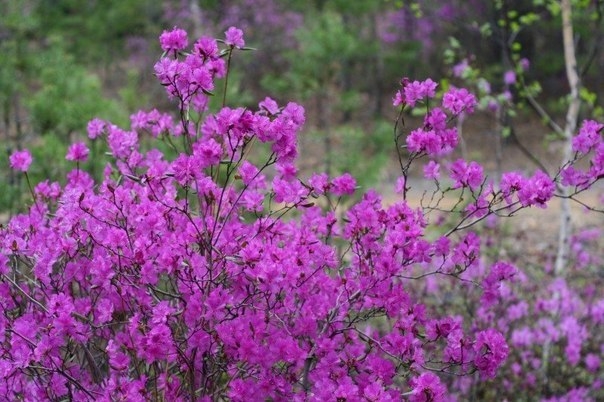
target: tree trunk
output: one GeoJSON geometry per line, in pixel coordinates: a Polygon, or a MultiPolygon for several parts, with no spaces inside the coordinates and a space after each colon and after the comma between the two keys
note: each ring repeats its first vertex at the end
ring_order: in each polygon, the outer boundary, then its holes
{"type": "MultiPolygon", "coordinates": [[[[564,130],[563,163],[570,160],[572,156],[572,137],[577,127],[577,123],[581,101],[579,97],[580,78],[578,74],[572,21],[572,17],[571,0],[561,0],[562,26],[564,55],[567,78],[570,87],[569,106],[567,112],[564,130]]],[[[555,274],[561,275],[568,262],[570,247],[571,219],[570,206],[570,202],[568,198],[568,189],[560,187],[561,205],[558,250],[555,265],[555,274]]]]}

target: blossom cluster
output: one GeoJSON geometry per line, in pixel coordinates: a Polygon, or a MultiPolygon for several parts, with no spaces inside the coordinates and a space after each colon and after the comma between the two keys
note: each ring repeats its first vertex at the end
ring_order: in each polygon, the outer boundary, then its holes
{"type": "MultiPolygon", "coordinates": [[[[156,110],[135,113],[127,130],[97,118],[88,124],[88,137],[95,141],[105,141],[111,158],[98,182],[78,165],[92,155],[85,143],[74,143],[65,157],[77,163],[64,184],[43,182],[34,187],[32,207],[0,229],[0,393],[13,400],[234,400],[385,400],[443,401],[449,389],[438,373],[487,379],[495,377],[511,352],[503,329],[493,320],[469,319],[429,309],[415,289],[422,278],[442,277],[481,284],[483,308],[493,307],[517,275],[516,267],[498,260],[485,269],[481,255],[482,239],[473,231],[460,227],[468,219],[495,213],[499,204],[504,208],[543,205],[553,196],[553,180],[538,171],[530,180],[510,174],[498,190],[487,184],[483,169],[474,162],[457,161],[450,166],[452,188],[474,194],[474,212],[468,211],[453,231],[441,232],[424,211],[403,200],[385,206],[376,191],[368,190],[344,213],[330,201],[357,194],[356,180],[349,173],[334,178],[319,172],[304,180],[296,171],[297,137],[305,121],[304,108],[293,102],[282,105],[267,97],[256,108],[226,107],[193,121],[188,111],[205,112],[216,79],[227,74],[224,56],[246,45],[240,30],[228,29],[222,50],[215,39],[200,38],[186,54],[187,34],[178,28],[163,33],[159,40],[165,53],[155,67],[157,78],[178,106],[179,120],[156,110]],[[183,147],[170,158],[157,149],[144,150],[139,143],[144,138],[183,138],[183,147]],[[268,156],[260,162],[249,156],[255,142],[268,149],[268,156]]],[[[457,138],[441,108],[428,111],[412,153],[434,156],[453,150],[457,138]]],[[[435,95],[435,82],[405,82],[394,103],[411,107],[435,95]]],[[[467,91],[451,88],[442,107],[454,115],[473,109],[473,99],[467,91]]],[[[24,149],[10,156],[11,168],[26,172],[33,160],[24,149]]],[[[432,160],[432,177],[438,178],[438,164],[432,160]]],[[[568,321],[567,334],[581,328],[568,321]]]]}
{"type": "MultiPolygon", "coordinates": [[[[406,139],[406,145],[408,150],[417,155],[441,156],[452,152],[458,144],[457,128],[447,126],[452,119],[464,113],[472,113],[476,104],[476,97],[465,89],[450,88],[444,95],[442,99],[442,108],[436,107],[429,109],[424,118],[424,125],[410,132],[406,139]],[[449,112],[451,116],[446,115],[445,110],[449,112]]],[[[404,77],[401,81],[401,87],[393,99],[393,105],[398,106],[414,108],[421,102],[427,103],[436,96],[437,84],[429,78],[424,81],[411,81],[404,77]]]]}

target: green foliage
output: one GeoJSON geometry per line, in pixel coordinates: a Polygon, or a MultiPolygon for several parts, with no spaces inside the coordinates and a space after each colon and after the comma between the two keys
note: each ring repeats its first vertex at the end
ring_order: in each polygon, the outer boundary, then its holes
{"type": "Polygon", "coordinates": [[[146,36],[155,35],[158,30],[157,26],[163,12],[161,2],[150,0],[51,0],[38,0],[35,14],[44,22],[40,26],[39,34],[43,37],[59,35],[64,42],[67,52],[86,64],[95,62],[110,63],[116,58],[123,56],[125,39],[130,36],[146,36]]]}
{"type": "MultiPolygon", "coordinates": [[[[130,35],[152,32],[156,35],[157,28],[148,29],[158,18],[161,8],[158,3],[150,1],[109,1],[47,0],[31,1],[26,0],[18,2],[1,2],[0,7],[0,35],[0,50],[4,56],[0,58],[0,116],[6,141],[5,150],[7,155],[16,148],[29,147],[35,159],[30,175],[33,183],[43,178],[58,178],[71,168],[64,159],[67,142],[84,134],[87,122],[94,117],[109,119],[121,125],[126,124],[129,115],[144,97],[139,96],[136,79],[131,78],[121,92],[121,99],[107,89],[105,77],[101,76],[107,66],[124,57],[125,40],[130,35]]],[[[5,190],[0,197],[0,211],[14,211],[15,207],[24,205],[23,200],[31,198],[21,178],[8,169],[8,160],[3,153],[0,183],[5,190]]],[[[87,163],[88,170],[97,175],[101,173],[100,160],[87,163]]]]}
{"type": "Polygon", "coordinates": [[[33,84],[39,88],[27,101],[27,105],[30,109],[32,122],[35,132],[42,134],[53,132],[60,135],[64,138],[75,131],[80,131],[85,128],[88,121],[97,116],[117,121],[123,123],[126,117],[120,110],[119,102],[103,97],[101,81],[98,76],[75,62],[72,56],[66,53],[58,46],[54,46],[43,52],[32,62],[32,69],[37,77],[33,84]]]}
{"type": "MultiPolygon", "coordinates": [[[[332,138],[333,146],[331,161],[332,176],[348,172],[356,178],[359,185],[365,188],[374,187],[378,183],[392,155],[393,144],[392,133],[392,122],[381,120],[374,123],[372,129],[368,130],[356,125],[343,125],[334,129],[332,138]]],[[[316,145],[319,146],[325,133],[320,131],[313,131],[308,134],[316,145]]]]}
{"type": "Polygon", "coordinates": [[[129,68],[126,73],[126,81],[124,86],[118,90],[119,98],[124,109],[130,111],[134,111],[152,103],[150,101],[150,97],[148,93],[141,93],[140,88],[141,83],[140,72],[133,68],[129,68]]]}
{"type": "Polygon", "coordinates": [[[323,91],[345,67],[345,64],[358,54],[360,46],[354,35],[344,23],[341,15],[331,11],[327,11],[318,15],[297,32],[298,48],[284,51],[285,58],[289,61],[290,67],[289,71],[283,77],[269,77],[263,81],[263,85],[270,87],[266,89],[286,89],[293,90],[304,98],[307,98],[319,91],[323,91]]]}

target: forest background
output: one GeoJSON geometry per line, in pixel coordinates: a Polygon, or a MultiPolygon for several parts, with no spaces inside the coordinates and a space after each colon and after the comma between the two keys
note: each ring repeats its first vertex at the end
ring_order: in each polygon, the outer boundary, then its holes
{"type": "MultiPolygon", "coordinates": [[[[33,183],[43,178],[58,180],[71,168],[63,157],[70,142],[85,137],[86,122],[97,116],[124,125],[132,114],[143,106],[165,111],[171,107],[154,81],[151,67],[160,54],[156,33],[178,24],[197,37],[223,31],[233,25],[245,30],[247,43],[257,50],[236,56],[228,96],[247,107],[268,95],[279,101],[298,100],[309,112],[305,132],[301,137],[302,171],[323,170],[331,174],[351,172],[365,188],[393,182],[398,173],[391,129],[396,114],[390,103],[401,77],[440,79],[441,89],[452,85],[474,85],[482,94],[482,112],[463,131],[462,156],[481,160],[490,170],[536,168],[535,159],[546,162],[559,151],[556,136],[542,116],[535,112],[535,104],[546,110],[553,121],[563,122],[569,92],[561,46],[561,21],[557,2],[539,1],[360,1],[325,0],[149,1],[25,0],[0,4],[0,133],[4,150],[0,154],[0,164],[7,166],[10,152],[24,146],[31,147],[35,159],[49,162],[35,165],[30,173],[33,183]],[[518,71],[521,60],[529,67],[518,71]]],[[[602,2],[578,1],[575,5],[574,21],[578,56],[582,70],[583,117],[601,115],[604,88],[601,16],[602,2]]],[[[0,211],[16,213],[27,195],[21,177],[7,168],[0,173],[0,211]]],[[[102,167],[101,161],[92,159],[86,167],[99,177],[102,167]]]]}

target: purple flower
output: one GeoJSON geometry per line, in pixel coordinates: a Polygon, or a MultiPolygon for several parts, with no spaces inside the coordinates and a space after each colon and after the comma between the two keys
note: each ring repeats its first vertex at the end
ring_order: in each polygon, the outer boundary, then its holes
{"type": "Polygon", "coordinates": [[[176,52],[182,50],[186,48],[188,44],[187,34],[184,30],[174,27],[172,31],[163,31],[159,38],[161,47],[165,52],[173,51],[176,52]]]}
{"type": "Polygon", "coordinates": [[[446,129],[447,119],[447,115],[440,108],[436,107],[431,110],[428,113],[425,117],[424,122],[424,126],[428,129],[437,131],[441,131],[446,129]]]}
{"type": "Polygon", "coordinates": [[[432,160],[431,159],[424,167],[424,177],[427,179],[432,179],[437,180],[440,176],[440,165],[436,162],[432,160]]]}
{"type": "Polygon", "coordinates": [[[497,262],[491,267],[491,271],[487,277],[482,281],[483,293],[481,300],[484,306],[491,306],[501,297],[500,290],[500,286],[503,281],[511,280],[517,274],[517,269],[511,264],[503,262],[497,262]]]}
{"type": "Polygon", "coordinates": [[[42,197],[49,199],[56,200],[59,196],[61,192],[61,188],[59,183],[55,182],[51,183],[47,180],[44,181],[37,184],[34,190],[36,194],[42,197]]]}
{"type": "Polygon", "coordinates": [[[508,203],[512,203],[510,197],[514,192],[515,193],[522,189],[524,185],[525,179],[520,173],[514,172],[507,172],[502,175],[500,187],[504,197],[508,203]]]}
{"type": "Polygon", "coordinates": [[[259,103],[259,105],[260,109],[264,110],[270,115],[274,115],[278,114],[279,110],[279,107],[276,101],[269,97],[266,97],[263,101],[259,103]]]}
{"type": "Polygon", "coordinates": [[[23,172],[27,172],[32,162],[32,157],[29,151],[26,149],[21,151],[16,151],[11,154],[9,158],[10,167],[15,170],[23,172]]]}
{"type": "Polygon", "coordinates": [[[444,385],[440,381],[439,377],[432,373],[424,373],[417,377],[413,378],[410,382],[413,389],[410,401],[415,402],[435,402],[444,400],[446,389],[444,385]]]}
{"type": "Polygon", "coordinates": [[[434,155],[439,154],[442,148],[442,138],[439,136],[432,130],[427,131],[421,128],[412,131],[406,138],[406,142],[408,150],[419,153],[424,152],[429,155],[434,155]]]}
{"type": "Polygon", "coordinates": [[[400,106],[400,105],[404,104],[405,101],[403,92],[401,91],[403,90],[398,90],[400,91],[397,91],[392,101],[394,107],[400,106]]]}
{"type": "Polygon", "coordinates": [[[200,167],[203,168],[210,166],[219,165],[223,152],[222,145],[212,138],[209,139],[205,141],[196,142],[193,146],[193,156],[199,160],[200,167]]]}
{"type": "Polygon", "coordinates": [[[3,254],[0,254],[0,274],[4,274],[3,275],[8,273],[10,269],[10,264],[9,260],[7,256],[3,254]]]}
{"type": "Polygon", "coordinates": [[[452,317],[446,317],[440,320],[431,320],[427,323],[426,328],[426,334],[429,340],[435,340],[441,337],[447,337],[452,332],[461,329],[461,323],[457,318],[457,320],[452,317]]]}
{"type": "Polygon", "coordinates": [[[493,329],[487,329],[489,330],[479,332],[476,337],[474,348],[476,355],[474,362],[480,373],[483,378],[493,378],[495,375],[497,370],[507,358],[509,351],[505,339],[501,333],[493,329]]]}
{"type": "Polygon", "coordinates": [[[228,46],[236,48],[242,48],[245,46],[245,42],[243,38],[243,31],[237,28],[232,26],[225,32],[225,42],[228,46]]]}
{"type": "Polygon", "coordinates": [[[438,84],[429,78],[424,81],[415,81],[408,83],[404,86],[402,90],[401,101],[407,104],[412,107],[419,101],[428,98],[433,98],[435,95],[435,91],[438,84]]]}
{"type": "Polygon", "coordinates": [[[277,163],[275,167],[277,172],[278,172],[283,179],[290,181],[296,179],[297,175],[298,175],[298,171],[294,164],[293,164],[289,162],[286,162],[282,163],[277,163]]]}
{"type": "Polygon", "coordinates": [[[216,40],[210,37],[202,37],[194,44],[194,48],[193,53],[198,55],[205,59],[214,59],[219,57],[219,49],[216,40]]]}
{"type": "Polygon", "coordinates": [[[439,255],[443,255],[443,256],[448,254],[450,249],[450,240],[447,236],[442,236],[434,242],[434,252],[439,255]]]}
{"type": "Polygon", "coordinates": [[[105,123],[102,119],[95,118],[89,122],[87,126],[88,137],[91,139],[94,139],[100,136],[103,132],[105,128],[105,123]]]}
{"type": "Polygon", "coordinates": [[[586,355],[585,359],[585,363],[586,367],[590,372],[595,373],[599,370],[601,364],[600,359],[596,354],[590,353],[586,355]]]}
{"type": "Polygon", "coordinates": [[[525,181],[523,187],[518,191],[518,196],[522,206],[528,206],[535,205],[539,207],[544,208],[547,201],[548,201],[553,197],[555,190],[555,185],[549,176],[541,171],[537,171],[532,178],[525,181]]]}
{"type": "Polygon", "coordinates": [[[467,59],[463,59],[462,61],[454,66],[453,67],[453,76],[458,77],[458,78],[462,77],[469,67],[469,64],[467,59]]]}
{"type": "Polygon", "coordinates": [[[405,176],[401,176],[397,178],[395,187],[395,191],[397,194],[401,194],[404,192],[406,184],[406,180],[405,176]]]}
{"type": "Polygon", "coordinates": [[[329,186],[329,179],[327,173],[313,173],[309,180],[309,184],[311,185],[314,192],[320,195],[325,193],[329,186]]]}
{"type": "Polygon", "coordinates": [[[247,160],[244,160],[238,169],[240,177],[245,185],[250,185],[259,174],[259,169],[247,160]]]}
{"type": "Polygon", "coordinates": [[[504,73],[504,83],[507,85],[514,85],[516,82],[516,74],[513,70],[509,70],[504,73]]]}
{"type": "Polygon", "coordinates": [[[454,182],[453,188],[468,187],[472,190],[477,189],[482,183],[484,178],[482,166],[473,161],[468,164],[462,159],[459,159],[453,163],[450,168],[450,175],[454,182]]]}
{"type": "Polygon", "coordinates": [[[472,113],[477,103],[476,98],[467,89],[463,88],[460,89],[453,87],[448,91],[447,91],[443,97],[443,101],[442,103],[444,107],[456,115],[465,112],[472,113]]]}
{"type": "Polygon", "coordinates": [[[572,140],[572,147],[575,152],[579,152],[585,154],[602,142],[601,133],[604,128],[604,124],[591,120],[585,120],[583,123],[577,135],[572,140]]]}
{"type": "Polygon", "coordinates": [[[89,150],[83,142],[78,142],[69,146],[65,159],[71,161],[79,162],[83,162],[87,160],[89,154],[89,150]]]}
{"type": "Polygon", "coordinates": [[[273,180],[274,201],[281,203],[289,203],[294,204],[299,202],[306,194],[305,188],[301,185],[299,181],[292,181],[290,182],[279,177],[275,177],[273,180]]]}
{"type": "Polygon", "coordinates": [[[353,194],[356,188],[356,182],[353,176],[348,173],[344,174],[332,180],[333,192],[336,195],[341,196],[346,194],[349,195],[353,194]]]}

